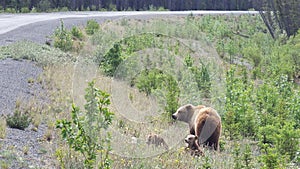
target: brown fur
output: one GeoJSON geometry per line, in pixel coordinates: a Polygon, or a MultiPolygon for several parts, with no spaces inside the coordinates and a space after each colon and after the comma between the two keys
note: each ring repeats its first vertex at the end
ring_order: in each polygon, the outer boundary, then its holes
{"type": "Polygon", "coordinates": [[[189,145],[186,148],[187,151],[190,151],[190,154],[193,156],[204,156],[204,154],[199,145],[197,140],[197,136],[189,134],[185,139],[185,142],[189,145]]]}
{"type": "Polygon", "coordinates": [[[190,134],[195,135],[198,137],[198,143],[200,144],[204,144],[214,148],[215,150],[219,150],[219,139],[221,132],[221,119],[217,111],[210,107],[206,107],[202,105],[198,106],[194,106],[190,104],[180,107],[172,116],[172,118],[181,121],[183,121],[189,124],[190,132],[190,134]]]}
{"type": "Polygon", "coordinates": [[[151,134],[149,135],[148,135],[146,143],[149,145],[151,144],[156,146],[157,147],[162,146],[167,150],[169,149],[168,145],[166,143],[163,138],[159,136],[156,134],[151,134]]]}

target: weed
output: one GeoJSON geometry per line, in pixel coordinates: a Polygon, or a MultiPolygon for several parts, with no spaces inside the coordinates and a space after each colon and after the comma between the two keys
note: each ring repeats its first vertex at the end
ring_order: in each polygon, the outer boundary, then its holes
{"type": "Polygon", "coordinates": [[[3,161],[1,161],[0,165],[1,169],[9,169],[9,164],[7,162],[3,161]]]}
{"type": "Polygon", "coordinates": [[[70,32],[68,32],[64,26],[64,24],[62,20],[61,19],[61,23],[60,27],[57,28],[54,33],[54,47],[61,49],[63,51],[70,51],[72,49],[73,43],[72,37],[70,32]]]}
{"type": "Polygon", "coordinates": [[[23,113],[19,110],[16,109],[13,115],[8,116],[6,120],[7,125],[11,128],[14,128],[23,130],[28,127],[31,121],[31,119],[29,115],[30,114],[24,113],[23,113]]]}
{"type": "Polygon", "coordinates": [[[76,38],[80,40],[84,39],[83,38],[83,34],[82,31],[78,28],[74,26],[73,26],[71,30],[71,35],[76,38]]]}
{"type": "Polygon", "coordinates": [[[98,31],[100,27],[98,23],[94,20],[88,20],[87,22],[86,29],[85,27],[86,32],[88,35],[92,35],[97,31],[98,31]]]}
{"type": "Polygon", "coordinates": [[[85,158],[84,163],[86,168],[93,168],[96,162],[96,159],[98,152],[101,160],[97,163],[100,168],[109,168],[110,164],[109,154],[110,148],[110,136],[108,132],[105,138],[98,138],[102,128],[103,129],[107,129],[111,123],[113,113],[109,111],[106,107],[110,104],[109,95],[102,91],[94,87],[94,82],[90,82],[89,86],[86,90],[87,94],[85,96],[87,103],[84,107],[86,111],[84,116],[81,115],[80,109],[73,104],[72,107],[72,121],[62,120],[57,120],[57,128],[61,129],[61,134],[63,138],[67,140],[67,142],[75,151],[79,151],[85,158]],[[106,145],[106,149],[104,148],[106,145]]]}
{"type": "Polygon", "coordinates": [[[0,139],[4,139],[6,136],[6,121],[4,117],[2,115],[0,118],[0,139]]]}
{"type": "Polygon", "coordinates": [[[30,78],[27,80],[29,84],[32,84],[36,81],[32,78],[30,78]]]}
{"type": "Polygon", "coordinates": [[[24,155],[28,155],[29,149],[29,147],[28,146],[24,146],[23,149],[23,151],[24,155]]]}
{"type": "Polygon", "coordinates": [[[49,129],[49,127],[46,132],[43,137],[44,137],[45,140],[49,142],[52,141],[53,137],[53,129],[49,129]]]}

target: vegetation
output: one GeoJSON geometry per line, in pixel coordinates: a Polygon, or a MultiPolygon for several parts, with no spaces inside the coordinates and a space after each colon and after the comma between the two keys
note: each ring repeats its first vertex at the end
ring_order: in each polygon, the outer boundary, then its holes
{"type": "Polygon", "coordinates": [[[286,33],[288,37],[295,35],[300,27],[300,21],[299,17],[300,15],[299,8],[299,4],[300,3],[295,0],[290,1],[284,0],[273,1],[269,0],[265,0],[261,1],[254,1],[255,3],[255,7],[260,10],[260,14],[262,17],[267,27],[273,38],[277,38],[279,34],[277,33],[286,33]]]}
{"type": "Polygon", "coordinates": [[[62,138],[66,140],[70,147],[79,152],[85,157],[84,164],[86,168],[94,168],[96,163],[99,168],[110,168],[110,158],[109,160],[110,142],[109,133],[104,133],[103,129],[107,129],[112,121],[112,117],[113,113],[109,111],[107,107],[110,103],[109,96],[108,94],[94,87],[94,82],[90,82],[86,92],[85,98],[87,102],[85,106],[86,112],[81,112],[80,109],[73,104],[71,113],[72,121],[64,120],[57,120],[57,128],[61,129],[61,134],[62,138]],[[100,154],[100,161],[96,161],[97,155],[100,154]]]}
{"type": "Polygon", "coordinates": [[[184,1],[176,0],[149,1],[145,1],[129,0],[124,2],[120,0],[113,1],[109,0],[98,0],[94,1],[90,0],[83,1],[69,0],[58,1],[46,0],[29,0],[19,1],[7,0],[3,0],[0,4],[1,8],[3,11],[12,13],[21,12],[25,13],[30,12],[39,12],[62,11],[79,11],[88,10],[86,11],[112,10],[112,11],[116,10],[120,11],[121,10],[166,10],[164,9],[173,10],[213,10],[211,9],[220,10],[246,10],[254,7],[251,1],[247,2],[234,1],[230,0],[223,1],[219,0],[213,2],[206,0],[201,1],[193,0],[184,1]]]}
{"type": "Polygon", "coordinates": [[[1,117],[0,120],[0,139],[5,139],[6,135],[6,122],[5,118],[1,117]]]}
{"type": "Polygon", "coordinates": [[[88,22],[87,20],[87,25],[85,29],[86,29],[86,33],[89,35],[93,35],[98,29],[99,31],[99,24],[94,20],[89,20],[88,22]]]}
{"type": "MultiPolygon", "coordinates": [[[[51,102],[44,112],[49,125],[57,121],[58,134],[64,139],[53,139],[60,145],[54,152],[61,168],[87,167],[138,168],[274,168],[299,168],[300,117],[299,66],[299,55],[300,33],[290,37],[282,33],[277,39],[273,39],[259,16],[246,15],[226,16],[217,15],[191,16],[146,20],[123,19],[107,22],[87,38],[81,38],[89,49],[95,49],[93,56],[74,57],[80,55],[72,50],[67,54],[47,46],[29,45],[30,50],[39,49],[35,51],[21,51],[17,54],[18,47],[25,48],[24,45],[16,44],[1,48],[0,57],[23,57],[43,63],[45,70],[43,84],[48,91],[51,102]],[[223,124],[220,154],[203,147],[205,157],[193,158],[184,151],[183,139],[187,125],[174,129],[179,123],[170,123],[170,119],[166,120],[165,115],[169,117],[178,107],[186,103],[211,105],[220,113],[223,124]],[[149,133],[156,133],[163,136],[172,151],[164,151],[147,147],[144,140],[149,133]],[[62,59],[63,66],[52,60],[39,60],[37,53],[44,51],[54,59],[62,59]],[[95,79],[84,92],[85,80],[95,79]],[[108,92],[112,92],[111,99],[113,104],[110,104],[108,92]],[[116,112],[113,120],[109,109],[116,112]],[[145,114],[145,118],[135,119],[145,114]],[[180,129],[185,130],[182,137],[180,129]]],[[[77,30],[73,28],[70,34],[79,39],[77,30]]],[[[79,52],[86,53],[85,46],[79,52]]],[[[88,28],[81,31],[87,34],[88,28]]]]}
{"type": "MultiPolygon", "coordinates": [[[[73,41],[71,35],[71,33],[67,31],[62,20],[61,21],[61,25],[59,29],[58,27],[55,31],[54,36],[55,36],[54,41],[54,47],[61,49],[63,51],[67,51],[71,50],[73,45],[73,41]]],[[[74,31],[72,32],[76,34],[74,31]]]]}
{"type": "Polygon", "coordinates": [[[31,121],[31,119],[28,113],[24,113],[19,110],[15,110],[14,114],[7,117],[6,121],[7,125],[11,128],[14,128],[18,129],[23,130],[28,127],[31,121]]]}

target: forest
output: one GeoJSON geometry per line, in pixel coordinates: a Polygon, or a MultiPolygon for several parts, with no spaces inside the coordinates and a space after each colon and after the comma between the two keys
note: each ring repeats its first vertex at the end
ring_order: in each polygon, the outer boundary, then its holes
{"type": "Polygon", "coordinates": [[[50,11],[54,9],[75,10],[81,11],[86,10],[119,10],[117,11],[126,10],[155,10],[159,9],[170,10],[247,10],[253,8],[255,3],[253,0],[242,1],[230,0],[211,0],[213,1],[205,0],[152,0],[148,1],[144,0],[143,1],[139,0],[2,0],[1,5],[3,10],[9,10],[13,9],[13,11],[18,12],[28,12],[33,9],[41,12],[45,12],[50,11]]]}
{"type": "Polygon", "coordinates": [[[22,8],[26,8],[32,11],[32,8],[36,8],[40,11],[47,11],[51,9],[65,8],[69,10],[80,10],[78,11],[87,10],[98,10],[102,9],[111,10],[143,10],[156,9],[181,10],[246,10],[254,7],[252,1],[221,0],[200,0],[202,1],[196,0],[138,0],[3,0],[1,5],[5,9],[9,8],[13,8],[19,12],[22,8]]]}

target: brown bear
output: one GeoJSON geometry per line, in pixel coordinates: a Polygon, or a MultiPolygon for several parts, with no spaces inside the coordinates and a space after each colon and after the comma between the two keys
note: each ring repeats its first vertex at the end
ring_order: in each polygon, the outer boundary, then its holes
{"type": "Polygon", "coordinates": [[[215,150],[219,150],[219,139],[221,132],[221,119],[217,111],[210,107],[206,107],[202,105],[196,106],[191,105],[193,104],[186,104],[188,105],[181,106],[172,116],[173,119],[185,122],[189,124],[190,132],[190,134],[195,135],[198,137],[198,141],[199,145],[204,144],[214,148],[215,150]]]}
{"type": "Polygon", "coordinates": [[[199,145],[197,140],[197,136],[190,134],[185,138],[185,142],[189,145],[186,148],[187,151],[190,151],[192,156],[204,156],[204,154],[199,145]]]}
{"type": "Polygon", "coordinates": [[[148,135],[146,143],[149,145],[151,144],[157,146],[155,147],[162,146],[167,150],[169,149],[169,148],[164,139],[156,134],[151,134],[149,135],[148,135]]]}

